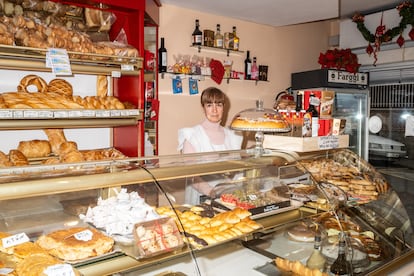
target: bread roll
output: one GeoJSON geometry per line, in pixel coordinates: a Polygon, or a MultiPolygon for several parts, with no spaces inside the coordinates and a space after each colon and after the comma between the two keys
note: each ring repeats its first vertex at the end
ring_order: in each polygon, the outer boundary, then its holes
{"type": "Polygon", "coordinates": [[[50,92],[60,94],[66,96],[72,96],[73,92],[73,89],[71,84],[67,81],[63,79],[52,79],[47,86],[47,91],[50,92]]]}
{"type": "Polygon", "coordinates": [[[4,152],[0,151],[0,167],[9,167],[13,165],[10,161],[8,157],[4,152]]]}
{"type": "Polygon", "coordinates": [[[108,80],[106,76],[104,75],[98,75],[97,78],[97,82],[96,86],[97,92],[96,90],[96,95],[100,97],[106,97],[108,94],[108,80]]]}
{"type": "Polygon", "coordinates": [[[48,140],[31,140],[29,141],[20,141],[17,149],[20,151],[28,158],[46,157],[46,156],[50,155],[51,151],[51,146],[48,140]]]}
{"type": "Polygon", "coordinates": [[[62,143],[67,141],[63,131],[63,129],[44,129],[44,131],[46,134],[50,143],[52,150],[52,152],[59,155],[59,152],[60,146],[62,143]]]}
{"type": "Polygon", "coordinates": [[[59,147],[59,155],[64,155],[72,151],[76,151],[78,150],[77,143],[73,141],[66,141],[62,143],[61,143],[59,147]]]}
{"type": "Polygon", "coordinates": [[[17,150],[10,150],[9,153],[9,159],[13,166],[25,166],[29,164],[29,163],[26,157],[21,151],[17,150]]]}
{"type": "Polygon", "coordinates": [[[60,157],[61,162],[66,163],[74,163],[86,161],[85,160],[82,154],[82,153],[76,150],[73,151],[71,151],[65,154],[60,157]]]}
{"type": "Polygon", "coordinates": [[[18,84],[17,91],[20,92],[30,92],[28,89],[28,87],[33,85],[37,88],[37,92],[46,92],[47,90],[47,85],[46,81],[42,78],[36,75],[31,75],[33,74],[25,76],[22,80],[21,79],[19,86],[18,84]]]}

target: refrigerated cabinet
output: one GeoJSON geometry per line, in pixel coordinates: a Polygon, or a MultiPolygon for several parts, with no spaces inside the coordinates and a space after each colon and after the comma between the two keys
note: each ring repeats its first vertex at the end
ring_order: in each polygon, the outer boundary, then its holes
{"type": "Polygon", "coordinates": [[[316,70],[294,73],[291,76],[292,88],[296,93],[299,91],[334,91],[335,93],[332,116],[334,118],[341,118],[346,120],[346,124],[344,134],[349,135],[349,146],[353,151],[368,161],[368,149],[369,145],[368,140],[368,121],[370,114],[370,110],[369,91],[368,87],[369,81],[369,73],[350,73],[343,71],[328,69],[321,69],[316,70]]]}

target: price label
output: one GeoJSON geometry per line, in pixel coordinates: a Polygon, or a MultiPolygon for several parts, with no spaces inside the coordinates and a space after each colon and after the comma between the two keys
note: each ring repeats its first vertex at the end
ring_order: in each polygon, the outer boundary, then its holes
{"type": "Polygon", "coordinates": [[[13,118],[17,118],[18,119],[23,118],[24,113],[23,110],[16,110],[18,111],[13,111],[13,118]]]}
{"type": "Polygon", "coordinates": [[[112,71],[111,73],[111,77],[116,78],[120,78],[121,76],[121,72],[119,71],[112,71]]]}
{"type": "Polygon", "coordinates": [[[46,67],[51,68],[52,68],[52,72],[56,75],[72,75],[71,67],[69,57],[67,52],[66,49],[51,48],[47,50],[46,57],[46,67]]]}
{"type": "Polygon", "coordinates": [[[14,269],[12,268],[0,268],[0,275],[8,275],[14,271],[14,269]]]}
{"type": "Polygon", "coordinates": [[[339,146],[339,137],[337,136],[322,136],[318,138],[319,149],[329,149],[338,148],[339,146]]]}
{"type": "Polygon", "coordinates": [[[253,194],[250,194],[246,196],[250,199],[248,200],[252,200],[251,201],[257,200],[257,195],[253,194]]]}
{"type": "Polygon", "coordinates": [[[0,117],[3,118],[12,118],[13,116],[13,112],[9,110],[1,110],[0,113],[0,117]]]}
{"type": "Polygon", "coordinates": [[[75,276],[75,274],[72,268],[69,264],[59,264],[51,266],[48,267],[43,271],[46,275],[51,276],[75,276]]]}
{"type": "Polygon", "coordinates": [[[28,236],[24,233],[20,233],[8,237],[2,238],[2,243],[4,248],[6,248],[18,245],[29,241],[29,240],[28,236]]]}
{"type": "Polygon", "coordinates": [[[74,234],[74,236],[77,240],[86,241],[90,241],[92,239],[93,235],[92,231],[88,230],[83,230],[85,231],[78,232],[74,234]]]}
{"type": "Polygon", "coordinates": [[[134,66],[130,64],[121,64],[121,70],[124,71],[132,71],[134,70],[134,66]]]}

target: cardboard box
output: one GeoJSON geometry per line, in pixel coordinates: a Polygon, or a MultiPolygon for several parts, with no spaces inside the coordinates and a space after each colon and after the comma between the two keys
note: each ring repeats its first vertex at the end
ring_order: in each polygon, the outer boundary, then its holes
{"type": "Polygon", "coordinates": [[[270,149],[279,149],[300,152],[305,152],[322,150],[329,149],[341,148],[345,148],[349,147],[349,135],[328,136],[310,137],[293,137],[273,135],[264,135],[263,147],[270,149]]]}

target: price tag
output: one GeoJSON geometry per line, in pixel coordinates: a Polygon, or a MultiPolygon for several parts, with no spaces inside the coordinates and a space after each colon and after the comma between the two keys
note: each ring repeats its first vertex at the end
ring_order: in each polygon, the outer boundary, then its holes
{"type": "Polygon", "coordinates": [[[339,146],[339,137],[337,136],[322,136],[318,138],[319,149],[329,149],[338,148],[339,146]]]}
{"type": "Polygon", "coordinates": [[[23,110],[15,110],[17,111],[13,111],[13,118],[15,118],[19,119],[23,118],[24,113],[23,110]]]}
{"type": "Polygon", "coordinates": [[[13,116],[13,112],[9,110],[0,110],[0,117],[3,118],[12,118],[13,116]]]}
{"type": "Polygon", "coordinates": [[[38,118],[39,116],[38,111],[37,111],[28,110],[24,111],[24,118],[38,118]]]}
{"type": "Polygon", "coordinates": [[[105,118],[109,118],[110,116],[110,111],[108,110],[97,110],[95,114],[96,114],[96,117],[105,118]]]}
{"type": "Polygon", "coordinates": [[[75,276],[75,274],[72,268],[69,264],[59,264],[51,266],[48,267],[43,271],[46,275],[51,276],[75,276]]]}
{"type": "Polygon", "coordinates": [[[78,232],[74,234],[74,236],[77,240],[86,241],[90,241],[92,239],[93,235],[92,231],[88,230],[83,230],[85,231],[78,232]]]}
{"type": "Polygon", "coordinates": [[[14,269],[10,268],[0,268],[0,275],[8,275],[14,271],[14,269]]]}
{"type": "Polygon", "coordinates": [[[124,71],[132,71],[134,70],[134,66],[130,64],[121,64],[121,70],[124,71]]]}
{"type": "Polygon", "coordinates": [[[85,117],[95,117],[95,111],[93,110],[83,110],[85,111],[80,111],[82,112],[82,116],[85,117]]]}
{"type": "Polygon", "coordinates": [[[250,199],[248,200],[252,200],[251,201],[257,200],[257,195],[253,194],[250,194],[246,196],[250,199]]]}
{"type": "Polygon", "coordinates": [[[39,111],[38,112],[38,117],[41,118],[53,118],[53,112],[51,111],[41,110],[39,111]]]}
{"type": "Polygon", "coordinates": [[[68,113],[69,118],[77,118],[82,117],[82,112],[79,110],[73,110],[69,111],[69,115],[68,113]]]}
{"type": "Polygon", "coordinates": [[[119,71],[112,71],[111,73],[111,77],[116,78],[120,78],[121,76],[121,72],[119,71]]]}
{"type": "Polygon", "coordinates": [[[52,68],[52,72],[56,75],[72,75],[71,67],[69,57],[66,50],[67,49],[49,48],[46,54],[46,67],[51,68],[52,68]]]}
{"type": "Polygon", "coordinates": [[[111,110],[110,113],[111,113],[111,117],[120,117],[121,115],[121,111],[119,110],[111,110]]]}
{"type": "Polygon", "coordinates": [[[2,243],[4,248],[6,248],[18,245],[29,241],[29,240],[28,236],[24,233],[20,233],[8,237],[2,238],[2,243]]]}
{"type": "Polygon", "coordinates": [[[55,111],[54,114],[54,118],[68,118],[68,111],[63,111],[63,110],[61,111],[55,111]]]}

